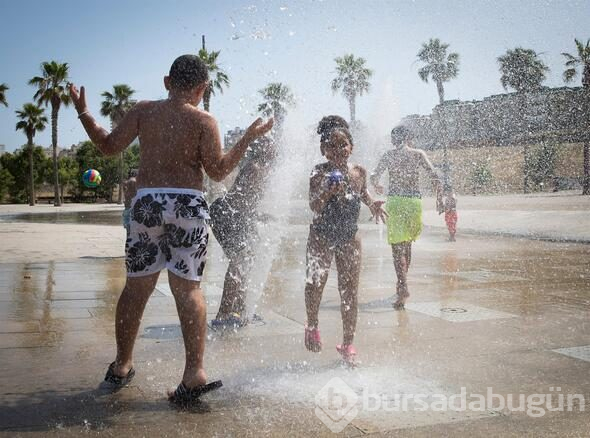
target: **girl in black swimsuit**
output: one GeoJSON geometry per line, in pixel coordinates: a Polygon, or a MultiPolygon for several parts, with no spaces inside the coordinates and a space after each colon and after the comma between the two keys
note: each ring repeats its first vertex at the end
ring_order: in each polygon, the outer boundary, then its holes
{"type": "Polygon", "coordinates": [[[365,203],[377,219],[384,219],[386,215],[382,208],[383,201],[373,201],[367,190],[366,172],[363,167],[347,163],[353,149],[353,141],[346,122],[338,116],[328,116],[321,120],[318,127],[318,132],[321,136],[321,152],[329,160],[314,167],[310,179],[310,206],[314,214],[307,245],[307,279],[305,289],[305,298],[307,314],[307,325],[305,329],[305,344],[308,350],[315,352],[321,351],[321,343],[318,325],[318,314],[323,290],[326,283],[331,262],[335,258],[338,274],[338,287],[341,299],[341,312],[343,323],[343,343],[336,348],[347,364],[354,365],[356,353],[353,343],[357,318],[357,296],[361,259],[361,242],[357,235],[358,223],[361,202],[365,203]]]}

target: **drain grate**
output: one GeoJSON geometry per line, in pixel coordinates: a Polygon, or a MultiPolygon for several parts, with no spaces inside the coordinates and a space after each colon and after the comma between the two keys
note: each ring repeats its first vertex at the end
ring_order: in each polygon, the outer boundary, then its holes
{"type": "Polygon", "coordinates": [[[467,309],[456,307],[447,307],[439,309],[441,312],[446,313],[454,314],[465,313],[467,312],[467,309]]]}

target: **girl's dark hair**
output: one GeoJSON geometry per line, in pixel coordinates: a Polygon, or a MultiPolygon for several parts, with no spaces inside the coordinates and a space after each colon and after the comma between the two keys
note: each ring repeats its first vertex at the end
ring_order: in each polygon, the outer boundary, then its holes
{"type": "Polygon", "coordinates": [[[343,133],[348,139],[353,146],[353,139],[351,134],[349,130],[349,126],[345,119],[340,116],[336,115],[330,115],[322,118],[318,124],[317,133],[320,134],[320,148],[322,155],[325,155],[325,149],[324,145],[329,141],[331,136],[334,131],[338,131],[343,133]]]}
{"type": "Polygon", "coordinates": [[[182,55],[175,59],[169,71],[170,85],[174,88],[184,90],[189,90],[207,81],[208,79],[208,71],[207,67],[204,63],[198,56],[189,54],[185,55],[182,55]]]}
{"type": "Polygon", "coordinates": [[[340,116],[336,115],[330,115],[322,118],[318,124],[317,132],[321,137],[320,141],[324,142],[329,140],[331,133],[335,128],[343,128],[347,130],[349,129],[349,126],[345,119],[340,116]]]}
{"type": "Polygon", "coordinates": [[[413,132],[405,126],[400,125],[393,128],[391,132],[391,140],[393,145],[397,145],[402,144],[404,141],[415,138],[413,132]]]}

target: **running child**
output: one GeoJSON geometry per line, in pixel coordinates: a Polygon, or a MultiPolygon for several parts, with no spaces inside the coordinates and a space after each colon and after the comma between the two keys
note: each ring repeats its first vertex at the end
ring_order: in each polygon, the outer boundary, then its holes
{"type": "Polygon", "coordinates": [[[421,170],[426,172],[431,179],[437,198],[437,210],[441,212],[442,200],[442,192],[440,182],[435,170],[424,151],[413,148],[413,134],[407,127],[399,126],[393,129],[391,133],[392,149],[386,152],[381,158],[370,179],[378,194],[384,194],[384,189],[379,183],[379,179],[386,169],[389,175],[389,190],[385,209],[389,215],[387,220],[388,236],[388,242],[392,247],[394,266],[397,276],[396,299],[393,309],[402,310],[409,295],[407,283],[407,273],[411,264],[412,250],[412,244],[419,236],[422,230],[422,212],[421,193],[419,187],[419,175],[421,170]]]}
{"type": "Polygon", "coordinates": [[[361,201],[368,206],[376,220],[385,220],[386,214],[382,208],[383,201],[373,201],[367,190],[366,172],[363,167],[347,162],[353,150],[353,139],[348,129],[348,124],[340,116],[327,116],[320,121],[317,130],[320,135],[320,151],[328,160],[315,166],[310,177],[310,207],[314,215],[308,238],[306,259],[307,275],[305,290],[305,298],[307,317],[307,325],[305,329],[305,345],[308,350],[315,352],[321,351],[322,345],[320,337],[318,314],[323,291],[328,275],[332,259],[335,258],[338,275],[338,287],[341,300],[341,313],[343,324],[343,343],[335,347],[348,365],[354,365],[357,352],[353,344],[357,319],[357,297],[361,260],[361,242],[357,232],[361,201]]]}

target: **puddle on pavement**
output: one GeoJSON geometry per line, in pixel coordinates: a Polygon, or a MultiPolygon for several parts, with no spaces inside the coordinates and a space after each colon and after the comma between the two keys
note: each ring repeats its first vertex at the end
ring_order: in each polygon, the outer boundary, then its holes
{"type": "Polygon", "coordinates": [[[111,225],[122,226],[122,210],[115,210],[113,211],[99,211],[77,212],[62,212],[40,213],[26,213],[6,215],[0,215],[0,222],[40,223],[59,224],[74,224],[97,225],[111,225]]]}

